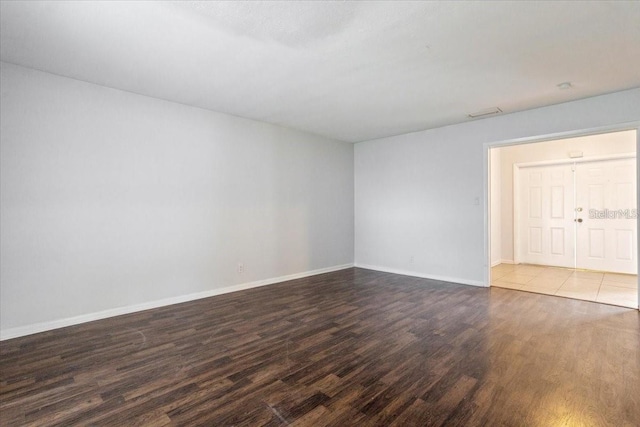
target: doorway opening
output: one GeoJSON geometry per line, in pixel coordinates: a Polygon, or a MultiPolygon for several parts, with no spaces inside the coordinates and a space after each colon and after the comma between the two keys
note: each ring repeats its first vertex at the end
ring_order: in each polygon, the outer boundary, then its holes
{"type": "Polygon", "coordinates": [[[638,215],[637,129],[489,148],[489,173],[490,285],[499,287],[585,300],[633,308],[638,308],[638,215]]]}

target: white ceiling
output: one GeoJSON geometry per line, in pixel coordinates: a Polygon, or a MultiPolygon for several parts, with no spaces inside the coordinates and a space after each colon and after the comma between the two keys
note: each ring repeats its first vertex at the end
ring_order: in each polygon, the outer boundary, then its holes
{"type": "Polygon", "coordinates": [[[478,2],[271,2],[105,2],[1,2],[0,56],[1,60],[115,88],[298,129],[346,141],[355,142],[467,121],[467,113],[497,106],[507,113],[640,86],[640,2],[478,2]],[[572,81],[573,89],[558,90],[557,83],[572,81]]]}

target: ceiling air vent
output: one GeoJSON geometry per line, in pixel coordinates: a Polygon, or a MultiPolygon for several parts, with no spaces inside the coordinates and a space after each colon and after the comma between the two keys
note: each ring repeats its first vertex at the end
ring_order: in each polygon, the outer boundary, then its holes
{"type": "Polygon", "coordinates": [[[487,109],[473,113],[468,114],[469,119],[470,118],[475,118],[492,115],[501,113],[502,111],[500,108],[496,107],[493,108],[487,109]]]}

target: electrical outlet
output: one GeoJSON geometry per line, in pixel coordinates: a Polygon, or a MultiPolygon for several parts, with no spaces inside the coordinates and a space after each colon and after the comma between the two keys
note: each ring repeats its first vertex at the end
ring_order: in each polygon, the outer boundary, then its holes
{"type": "Polygon", "coordinates": [[[240,274],[244,273],[244,263],[240,262],[238,262],[237,265],[237,270],[238,274],[240,274]]]}
{"type": "Polygon", "coordinates": [[[414,256],[410,256],[409,263],[409,264],[413,265],[411,264],[414,264],[414,256]]]}

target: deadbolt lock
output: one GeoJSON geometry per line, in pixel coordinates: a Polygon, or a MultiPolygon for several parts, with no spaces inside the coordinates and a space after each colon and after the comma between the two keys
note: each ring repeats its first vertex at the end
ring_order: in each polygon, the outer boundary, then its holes
{"type": "Polygon", "coordinates": [[[577,212],[581,212],[583,209],[580,207],[579,207],[575,209],[577,212]]]}

